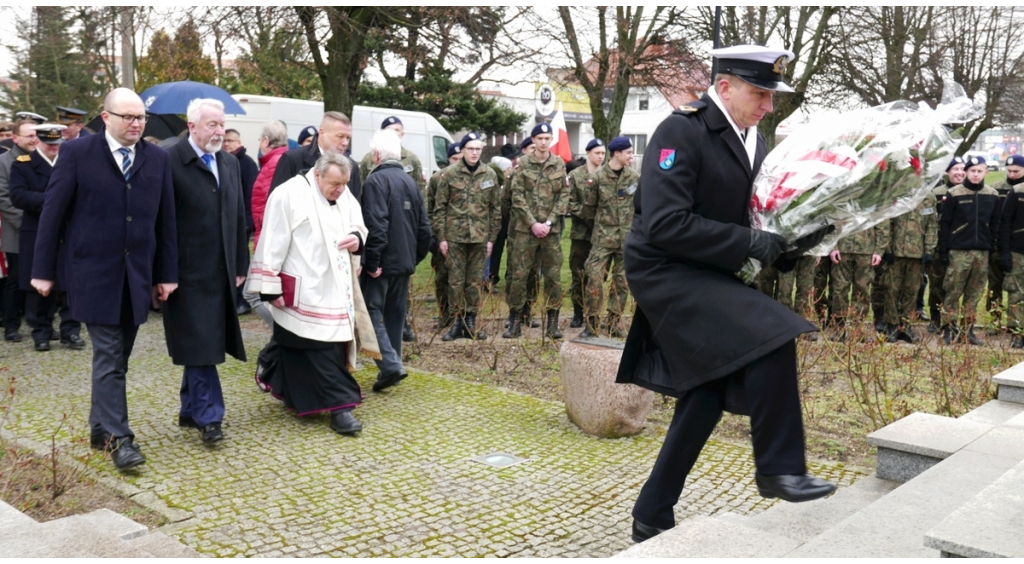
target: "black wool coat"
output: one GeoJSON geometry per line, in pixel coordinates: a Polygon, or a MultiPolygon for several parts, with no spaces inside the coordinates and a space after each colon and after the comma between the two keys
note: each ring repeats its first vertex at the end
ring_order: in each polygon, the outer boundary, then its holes
{"type": "Polygon", "coordinates": [[[384,277],[413,275],[417,264],[425,258],[429,250],[431,238],[430,226],[422,194],[413,180],[405,171],[399,161],[389,160],[379,164],[367,177],[362,211],[368,234],[363,250],[362,266],[364,276],[380,267],[384,277]]]}
{"type": "Polygon", "coordinates": [[[803,333],[815,330],[814,326],[776,301],[733,276],[744,264],[750,240],[749,206],[754,179],[767,152],[763,138],[759,136],[753,164],[725,115],[706,94],[702,100],[675,111],[658,126],[647,148],[638,189],[634,197],[635,216],[624,246],[624,263],[629,286],[638,305],[628,336],[617,379],[676,397],[701,384],[730,375],[803,333]]]}
{"type": "MultiPolygon", "coordinates": [[[[27,155],[30,159],[26,161],[19,156],[11,167],[9,189],[10,199],[14,206],[22,210],[22,222],[19,240],[19,259],[25,266],[19,270],[18,288],[22,290],[32,292],[36,291],[31,285],[32,271],[31,266],[34,260],[34,250],[39,221],[45,199],[45,193],[53,168],[36,150],[27,155]]],[[[64,267],[65,255],[63,245],[58,252],[57,287],[63,289],[65,282],[65,271],[64,267]]]]}
{"type": "Polygon", "coordinates": [[[216,153],[216,163],[220,177],[219,187],[215,177],[186,139],[169,149],[177,221],[179,286],[162,308],[168,351],[174,364],[189,366],[215,365],[225,362],[225,352],[240,360],[246,359],[235,302],[235,278],[247,274],[249,261],[240,170],[237,158],[223,150],[216,153]]]}

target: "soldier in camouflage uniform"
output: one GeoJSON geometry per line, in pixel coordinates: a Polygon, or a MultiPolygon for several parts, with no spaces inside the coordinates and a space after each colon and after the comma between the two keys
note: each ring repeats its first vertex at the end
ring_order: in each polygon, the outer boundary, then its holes
{"type": "Polygon", "coordinates": [[[519,168],[511,181],[512,219],[515,224],[513,251],[509,255],[511,270],[509,275],[510,289],[507,300],[510,310],[509,327],[502,337],[513,338],[521,336],[521,312],[527,301],[527,279],[538,264],[544,280],[547,316],[547,335],[555,340],[562,337],[558,327],[558,314],[562,296],[560,280],[560,271],[563,258],[560,243],[560,218],[565,215],[568,205],[568,187],[566,182],[565,163],[549,151],[553,136],[551,125],[545,122],[534,127],[531,136],[536,147],[532,155],[521,159],[519,168]]]}
{"type": "MultiPolygon", "coordinates": [[[[416,155],[404,147],[402,147],[401,154],[401,162],[403,169],[415,182],[422,194],[425,190],[426,186],[422,167],[421,163],[416,155]]],[[[404,136],[404,127],[400,119],[396,116],[391,116],[384,120],[381,125],[381,129],[390,129],[395,130],[400,139],[404,136]]],[[[360,171],[361,179],[364,184],[367,176],[374,167],[371,158],[371,154],[367,153],[360,163],[360,171]]]]}
{"type": "Polygon", "coordinates": [[[603,299],[603,288],[606,277],[610,271],[611,277],[608,300],[606,325],[611,336],[618,338],[624,337],[620,325],[620,319],[629,293],[623,263],[623,245],[632,223],[634,212],[633,198],[639,181],[639,174],[630,166],[633,160],[633,150],[630,140],[625,136],[612,139],[607,146],[609,156],[606,163],[591,175],[580,214],[583,220],[593,226],[591,252],[585,264],[586,280],[585,298],[586,326],[579,337],[589,337],[598,335],[598,319],[603,299]]]}
{"type": "Polygon", "coordinates": [[[434,203],[437,222],[438,248],[446,258],[449,282],[449,305],[456,321],[442,340],[449,341],[460,338],[485,339],[486,334],[476,331],[476,319],[485,264],[501,226],[498,180],[494,170],[480,160],[484,145],[481,134],[469,133],[461,141],[463,160],[446,168],[441,174],[434,203]]]}
{"type": "MultiPolygon", "coordinates": [[[[511,186],[520,162],[534,153],[535,146],[532,139],[528,137],[521,144],[522,156],[517,160],[514,171],[509,175],[501,195],[501,211],[503,219],[508,225],[508,234],[506,247],[509,258],[506,262],[505,283],[505,293],[506,297],[511,293],[511,280],[510,275],[512,268],[512,262],[511,258],[514,254],[514,235],[517,231],[515,226],[516,218],[512,216],[511,210],[512,206],[511,186]]],[[[534,328],[539,327],[539,323],[531,319],[531,306],[536,300],[539,281],[539,264],[535,266],[528,277],[526,291],[527,297],[521,315],[528,325],[534,328]]],[[[510,322],[506,319],[506,328],[510,327],[510,322]]]]}
{"type": "Polygon", "coordinates": [[[1014,335],[1010,346],[1017,349],[1024,348],[1024,155],[1013,155],[1006,160],[1007,183],[1011,190],[1005,202],[1000,222],[1000,235],[999,242],[1001,269],[1007,273],[1005,280],[1005,288],[1008,293],[1008,311],[1007,322],[1008,330],[1014,335]]]}
{"type": "Polygon", "coordinates": [[[978,304],[986,284],[989,255],[996,240],[996,228],[999,222],[998,209],[1000,202],[998,194],[992,187],[985,186],[984,181],[987,170],[987,161],[980,157],[970,157],[965,166],[967,176],[962,183],[950,189],[943,204],[940,221],[939,242],[940,260],[948,263],[944,286],[945,296],[942,315],[944,344],[949,344],[963,337],[963,327],[967,328],[967,339],[973,345],[985,344],[973,334],[973,326],[978,304]],[[959,302],[963,297],[962,308],[959,302]]]}
{"type": "MultiPolygon", "coordinates": [[[[993,322],[997,326],[1005,307],[1003,303],[1004,281],[1006,273],[1001,267],[999,254],[994,247],[989,262],[988,287],[986,302],[986,310],[991,313],[993,322]]],[[[1012,179],[1010,173],[1011,166],[1015,169],[1021,168],[1010,164],[1015,158],[1024,159],[1021,155],[1014,155],[1007,159],[1006,169],[1007,173],[1006,179],[996,182],[992,186],[998,193],[1000,197],[1000,202],[997,214],[1001,217],[1004,204],[1013,187],[1012,180],[1020,181],[1020,178],[1012,179]]]]}
{"type": "MultiPolygon", "coordinates": [[[[945,273],[948,265],[940,260],[933,260],[927,268],[927,272],[929,288],[928,299],[930,322],[928,328],[928,333],[936,333],[940,330],[941,322],[941,308],[945,295],[943,288],[945,273]]],[[[964,167],[965,161],[962,156],[954,156],[946,169],[947,178],[944,183],[937,185],[933,191],[936,204],[936,217],[941,218],[942,207],[949,189],[962,183],[966,175],[964,167]]],[[[933,257],[938,258],[939,254],[937,246],[933,253],[933,257]]]]}
{"type": "Polygon", "coordinates": [[[569,254],[571,277],[570,295],[574,310],[573,317],[570,323],[570,328],[579,328],[583,325],[584,291],[586,283],[584,267],[591,250],[592,224],[581,216],[586,191],[593,186],[594,179],[590,177],[604,163],[606,150],[602,139],[593,139],[586,146],[586,164],[573,170],[568,175],[569,191],[569,213],[572,218],[572,226],[570,234],[571,244],[569,254]]]}
{"type": "Polygon", "coordinates": [[[919,339],[912,328],[911,323],[924,266],[932,261],[931,251],[938,243],[938,222],[935,212],[934,196],[929,195],[916,209],[890,220],[890,241],[883,259],[888,263],[885,274],[884,313],[884,330],[888,342],[895,342],[901,339],[915,344],[919,339]]]}
{"type": "Polygon", "coordinates": [[[874,268],[881,263],[881,257],[889,240],[889,222],[882,222],[874,227],[840,239],[835,250],[830,253],[832,268],[831,306],[834,325],[840,330],[840,340],[845,336],[845,322],[851,311],[858,320],[866,317],[870,303],[870,288],[875,275],[874,268]]]}
{"type": "MultiPolygon", "coordinates": [[[[445,258],[438,248],[438,225],[434,206],[436,194],[442,170],[439,170],[433,174],[428,184],[425,202],[432,230],[431,256],[431,265],[434,271],[435,292],[436,302],[438,306],[438,319],[434,329],[440,329],[446,327],[452,323],[453,319],[448,302],[449,287],[448,278],[448,270],[445,262],[445,258]]],[[[461,144],[452,142],[447,151],[449,166],[454,164],[462,159],[461,144]]]]}

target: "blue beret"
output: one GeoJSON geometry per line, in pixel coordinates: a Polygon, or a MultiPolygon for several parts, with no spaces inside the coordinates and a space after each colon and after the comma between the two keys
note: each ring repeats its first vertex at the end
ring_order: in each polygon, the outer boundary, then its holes
{"type": "Polygon", "coordinates": [[[306,126],[300,133],[298,137],[298,142],[300,145],[308,138],[316,134],[318,130],[313,126],[306,126]]]}
{"type": "Polygon", "coordinates": [[[1024,167],[1024,155],[1016,154],[1010,156],[1006,159],[1005,166],[1019,166],[1024,167]]]}
{"type": "Polygon", "coordinates": [[[528,137],[521,142],[520,146],[520,150],[524,150],[534,144],[532,137],[528,137]]]}
{"type": "Polygon", "coordinates": [[[460,143],[453,143],[449,145],[447,152],[447,156],[450,158],[455,155],[461,154],[462,147],[460,143]]]}
{"type": "Polygon", "coordinates": [[[950,169],[959,164],[965,164],[965,159],[961,156],[954,156],[950,162],[947,166],[946,171],[948,173],[950,169]]]}
{"type": "Polygon", "coordinates": [[[970,168],[976,166],[987,166],[987,161],[984,157],[978,156],[971,156],[965,164],[965,169],[970,168]]]}
{"type": "Polygon", "coordinates": [[[402,125],[401,120],[396,116],[392,116],[387,118],[382,122],[381,127],[382,130],[387,128],[389,126],[397,124],[402,125]]]}
{"type": "Polygon", "coordinates": [[[600,147],[605,145],[602,139],[596,138],[590,141],[586,146],[587,153],[596,147],[600,147]]]}
{"type": "Polygon", "coordinates": [[[553,134],[553,129],[550,123],[544,122],[538,124],[532,129],[531,136],[535,136],[541,134],[553,134]]]}
{"type": "Polygon", "coordinates": [[[622,151],[633,147],[628,137],[623,136],[619,136],[614,138],[608,143],[607,148],[609,152],[613,153],[617,151],[622,151]]]}
{"type": "Polygon", "coordinates": [[[483,137],[481,134],[474,132],[470,132],[465,135],[460,142],[460,146],[465,146],[467,142],[474,141],[483,141],[483,137]]]}

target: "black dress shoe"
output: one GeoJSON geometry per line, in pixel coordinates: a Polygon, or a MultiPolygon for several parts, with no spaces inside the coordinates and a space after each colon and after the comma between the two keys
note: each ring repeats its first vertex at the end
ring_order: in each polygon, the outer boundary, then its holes
{"type": "Polygon", "coordinates": [[[406,324],[403,329],[402,340],[404,342],[416,342],[417,338],[410,324],[406,324]]]}
{"type": "Polygon", "coordinates": [[[224,439],[224,435],[223,435],[220,422],[213,422],[200,429],[203,442],[206,444],[212,444],[220,441],[224,439]]]}
{"type": "Polygon", "coordinates": [[[85,341],[78,335],[71,335],[69,336],[60,338],[60,344],[72,349],[77,350],[83,349],[85,346],[85,341]]]}
{"type": "Polygon", "coordinates": [[[6,332],[5,335],[5,340],[11,342],[22,342],[22,335],[17,332],[6,332]]]}
{"type": "Polygon", "coordinates": [[[50,351],[51,349],[49,342],[44,340],[45,341],[36,341],[34,344],[34,350],[38,352],[43,352],[50,351]]]}
{"type": "Polygon", "coordinates": [[[836,490],[835,484],[814,477],[809,474],[797,475],[763,476],[757,472],[755,479],[760,495],[765,498],[779,498],[785,501],[794,502],[808,501],[824,497],[832,493],[836,490]]]}
{"type": "Polygon", "coordinates": [[[383,377],[379,377],[377,381],[374,384],[372,388],[374,392],[378,392],[395,385],[407,377],[407,374],[403,372],[398,372],[383,377]]]}
{"type": "Polygon", "coordinates": [[[125,437],[112,441],[111,457],[114,464],[119,470],[126,470],[140,465],[145,463],[145,459],[131,438],[125,437]]]}
{"type": "Polygon", "coordinates": [[[51,334],[48,339],[50,341],[56,341],[60,339],[61,338],[57,335],[52,333],[51,334]]]}
{"type": "Polygon", "coordinates": [[[239,316],[245,315],[251,312],[252,308],[248,302],[240,302],[236,309],[236,314],[239,316]]]}
{"type": "Polygon", "coordinates": [[[185,428],[194,428],[199,429],[199,426],[193,418],[189,416],[178,415],[178,426],[185,428]]]}
{"type": "Polygon", "coordinates": [[[104,432],[103,433],[90,435],[90,448],[101,451],[108,450],[111,440],[111,434],[104,432]]]}
{"type": "Polygon", "coordinates": [[[634,519],[632,526],[632,540],[637,543],[643,542],[669,530],[646,525],[634,519]]]}
{"type": "Polygon", "coordinates": [[[354,417],[349,409],[332,411],[331,418],[330,428],[339,434],[348,435],[353,435],[361,431],[362,427],[361,423],[354,417]]]}

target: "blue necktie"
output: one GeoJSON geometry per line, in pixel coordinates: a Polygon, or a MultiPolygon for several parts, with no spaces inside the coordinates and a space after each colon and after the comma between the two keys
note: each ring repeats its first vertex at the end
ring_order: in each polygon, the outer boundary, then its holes
{"type": "Polygon", "coordinates": [[[130,169],[132,162],[129,149],[123,147],[117,150],[123,155],[122,162],[122,170],[125,180],[128,180],[130,175],[130,169]]]}
{"type": "Polygon", "coordinates": [[[213,170],[213,164],[214,158],[212,154],[202,154],[202,159],[206,164],[208,168],[212,173],[213,170]]]}

